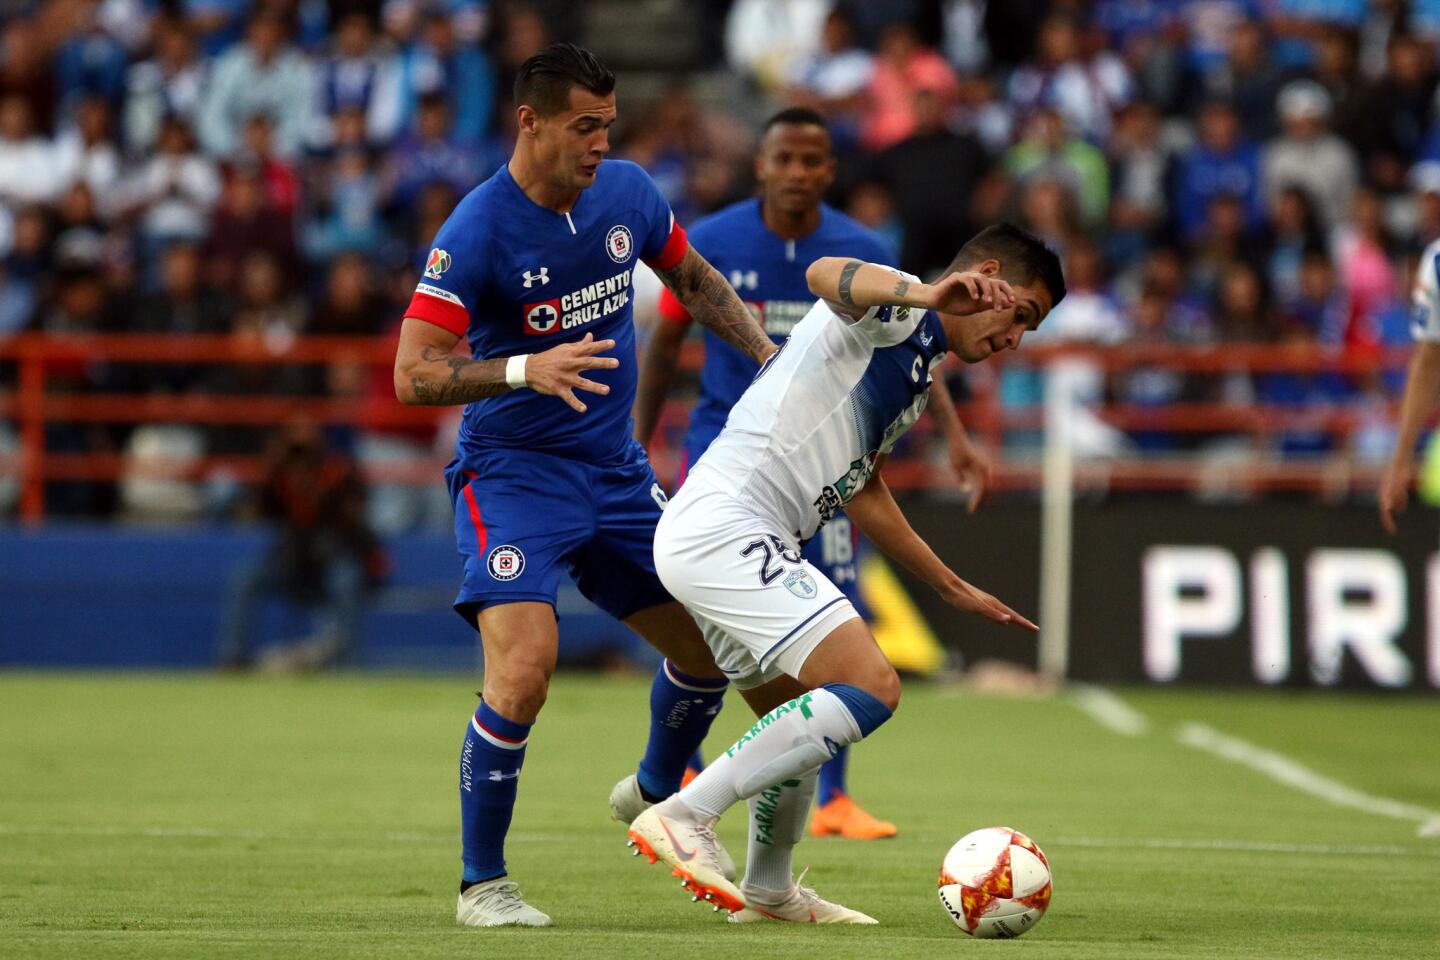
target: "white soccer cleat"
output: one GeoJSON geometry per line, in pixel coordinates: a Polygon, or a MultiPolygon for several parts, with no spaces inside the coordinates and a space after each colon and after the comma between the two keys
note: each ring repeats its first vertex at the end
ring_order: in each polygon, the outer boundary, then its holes
{"type": "Polygon", "coordinates": [[[733,923],[751,923],[766,920],[800,923],[876,925],[879,921],[863,913],[823,899],[814,890],[801,885],[805,871],[786,894],[776,901],[774,891],[741,887],[747,908],[731,914],[727,919],[733,923]]]}
{"type": "MultiPolygon", "coordinates": [[[[642,813],[652,805],[649,801],[645,800],[640,788],[637,775],[631,774],[617,783],[611,792],[609,800],[613,820],[629,825],[642,813]]],[[[719,860],[724,877],[733,884],[738,876],[738,871],[735,863],[723,846],[717,844],[719,860]]]]}
{"type": "Polygon", "coordinates": [[[472,885],[458,896],[456,921],[464,925],[484,927],[513,926],[543,927],[553,925],[549,916],[527,904],[523,899],[517,883],[506,876],[472,885]]]}
{"type": "Polygon", "coordinates": [[[722,848],[713,829],[714,821],[697,819],[678,798],[673,797],[644,811],[631,823],[628,835],[636,854],[646,856],[651,864],[659,860],[672,867],[673,874],[681,879],[681,886],[690,891],[693,900],[709,902],[717,910],[724,909],[733,913],[744,909],[746,905],[740,890],[725,876],[721,859],[722,848]]]}

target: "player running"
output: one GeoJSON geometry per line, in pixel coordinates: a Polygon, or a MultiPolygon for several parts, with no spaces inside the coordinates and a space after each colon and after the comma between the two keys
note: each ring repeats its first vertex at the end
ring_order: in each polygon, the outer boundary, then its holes
{"type": "Polygon", "coordinates": [[[656,578],[650,544],[665,499],[629,421],[637,380],[630,283],[636,257],[645,260],[700,323],[756,363],[776,350],[727,282],[691,246],[652,181],[636,164],[604,159],[616,110],[613,74],[586,50],[558,43],[522,63],[515,82],[518,140],[509,162],[465,197],[440,229],[402,326],[395,367],[396,395],[407,404],[466,404],[454,459],[446,469],[465,576],[454,607],[481,635],[485,661],[482,703],[467,725],[460,763],[463,874],[456,920],[473,926],[550,925],[550,917],[527,904],[506,872],[503,850],[528,737],[546,696],[559,642],[554,607],[560,576],[569,574],[588,598],[632,628],[669,658],[676,682],[652,700],[652,741],[674,762],[676,778],[708,730],[714,712],[695,709],[682,724],[663,724],[673,703],[720,700],[727,685],[694,623],[656,578]],[[468,339],[469,357],[451,354],[462,335],[468,339]]]}
{"type": "MultiPolygon", "coordinates": [[[[826,204],[822,198],[834,180],[836,163],[825,118],[808,108],[788,108],[772,116],[763,127],[754,169],[761,193],[695,222],[688,231],[690,242],[732,283],[778,345],[815,302],[806,284],[805,268],[825,256],[846,256],[888,266],[898,262],[892,246],[880,236],[826,204]]],[[[721,431],[729,412],[756,374],[752,360],[707,331],[700,391],[685,437],[680,482],[684,481],[684,465],[696,463],[721,431]]],[[[679,352],[692,320],[682,304],[667,290],[660,295],[660,320],[650,337],[642,363],[634,416],[637,441],[649,444],[676,368],[679,352]]],[[[850,798],[846,785],[847,748],[843,748],[819,770],[818,805],[811,822],[811,835],[869,839],[895,836],[896,825],[873,817],[850,798]]],[[[803,550],[801,555],[843,591],[857,609],[863,610],[858,580],[858,535],[843,513],[837,514],[803,550]]],[[[976,500],[983,490],[989,462],[969,441],[940,378],[933,385],[939,400],[932,407],[951,446],[954,465],[976,500]]],[[[629,823],[644,807],[679,790],[679,782],[659,782],[643,764],[637,775],[622,780],[612,793],[612,810],[616,818],[629,823]]],[[[804,787],[814,793],[818,787],[813,780],[804,787]]]]}
{"type": "Polygon", "coordinates": [[[1391,534],[1397,531],[1395,515],[1404,512],[1408,504],[1409,489],[1414,480],[1414,453],[1421,431],[1440,398],[1440,240],[1426,247],[1420,258],[1415,279],[1411,331],[1417,343],[1410,363],[1401,405],[1401,415],[1396,446],[1381,483],[1379,493],[1379,508],[1382,524],[1391,534]]]}
{"type": "Polygon", "coordinates": [[[639,851],[670,864],[691,890],[745,918],[814,919],[819,898],[791,878],[790,853],[801,832],[794,823],[775,823],[765,865],[737,888],[720,871],[713,823],[729,806],[749,797],[752,807],[788,783],[809,776],[840,747],[862,739],[888,720],[899,701],[899,679],[844,593],[800,555],[800,546],[842,508],[879,549],[926,581],[954,607],[1035,631],[1035,624],[955,575],[909,527],[878,471],[897,438],[916,421],[926,402],[929,373],[949,350],[971,364],[1018,345],[1066,294],[1058,259],[1038,238],[1018,228],[999,224],[969,240],[940,279],[930,285],[886,267],[838,258],[819,259],[806,271],[809,288],[821,297],[734,407],[724,430],[693,469],[656,528],[655,560],[662,581],[698,620],[721,668],[752,705],[774,707],[682,791],[638,815],[628,834],[639,851]]]}

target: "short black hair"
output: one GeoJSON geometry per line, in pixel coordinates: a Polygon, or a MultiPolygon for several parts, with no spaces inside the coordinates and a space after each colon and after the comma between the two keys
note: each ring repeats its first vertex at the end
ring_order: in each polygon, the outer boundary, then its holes
{"type": "Polygon", "coordinates": [[[763,137],[774,126],[784,124],[815,126],[829,133],[827,121],[820,113],[813,109],[801,106],[793,106],[781,110],[769,117],[763,126],[761,133],[763,137]]]}
{"type": "Polygon", "coordinates": [[[605,96],[614,91],[615,74],[591,52],[572,43],[564,42],[550,45],[523,62],[517,73],[513,90],[515,106],[528,105],[542,115],[553,115],[568,107],[570,87],[579,86],[598,96],[605,96]]]}
{"type": "Polygon", "coordinates": [[[1060,303],[1067,291],[1059,257],[1042,239],[1029,231],[1007,222],[1002,222],[987,227],[964,244],[945,273],[963,271],[985,260],[994,259],[1001,263],[1000,277],[1013,284],[1028,284],[1037,280],[1044,284],[1051,296],[1052,308],[1060,303]]]}

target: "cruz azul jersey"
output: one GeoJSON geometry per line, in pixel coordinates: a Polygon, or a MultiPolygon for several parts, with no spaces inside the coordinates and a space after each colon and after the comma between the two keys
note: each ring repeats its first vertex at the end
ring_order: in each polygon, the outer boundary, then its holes
{"type": "Polygon", "coordinates": [[[927,401],[932,369],[942,361],[948,345],[940,320],[933,312],[904,307],[874,307],[856,322],[837,314],[819,300],[796,327],[781,349],[767,361],[731,412],[724,430],[694,467],[685,486],[724,491],[754,509],[757,515],[782,524],[800,543],[807,540],[859,492],[872,475],[877,461],[918,418],[927,401]]]}
{"type": "MultiPolygon", "coordinates": [[[[893,267],[896,262],[895,251],[882,237],[829,206],[822,206],[819,227],[799,240],[784,240],[764,226],[759,198],[738,202],[692,224],[688,232],[690,244],[725,276],[775,343],[782,343],[815,303],[804,276],[809,264],[825,256],[842,256],[893,267]]],[[[686,462],[693,465],[724,427],[729,411],[755,377],[755,361],[708,330],[704,334],[704,363],[700,378],[700,395],[692,414],[685,441],[686,462]]],[[[689,323],[689,314],[668,289],[661,293],[660,313],[671,322],[689,323]]]]}
{"type": "Polygon", "coordinates": [[[458,459],[497,448],[524,448],[597,463],[625,455],[632,435],[630,413],[637,382],[631,296],[632,275],[637,256],[656,269],[668,269],[684,258],[687,237],[648,175],[637,164],[607,159],[599,165],[594,185],[582,191],[569,214],[562,214],[536,204],[519,187],[505,165],[461,200],[439,231],[406,315],[428,321],[468,340],[473,358],[486,359],[541,352],[592,333],[596,340],[615,339],[618,369],[587,371],[587,378],[610,385],[609,395],[578,392],[588,410],[578,414],[559,398],[524,389],[474,401],[466,407],[457,443],[458,459]]]}
{"type": "Polygon", "coordinates": [[[1418,264],[1413,297],[1411,331],[1414,338],[1421,341],[1440,342],[1440,240],[1430,244],[1423,252],[1418,264]]]}

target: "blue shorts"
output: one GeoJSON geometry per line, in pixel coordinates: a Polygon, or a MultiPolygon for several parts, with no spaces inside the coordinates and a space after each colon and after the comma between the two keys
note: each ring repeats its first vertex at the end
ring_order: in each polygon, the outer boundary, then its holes
{"type": "Polygon", "coordinates": [[[480,609],[499,602],[538,601],[555,605],[562,573],[572,577],[582,594],[617,619],[673,599],[656,576],[653,558],[654,533],[665,498],[642,447],[633,441],[621,460],[601,466],[540,452],[512,449],[496,450],[448,465],[446,476],[455,509],[457,547],[464,562],[464,580],[453,606],[473,628],[480,609]]]}

